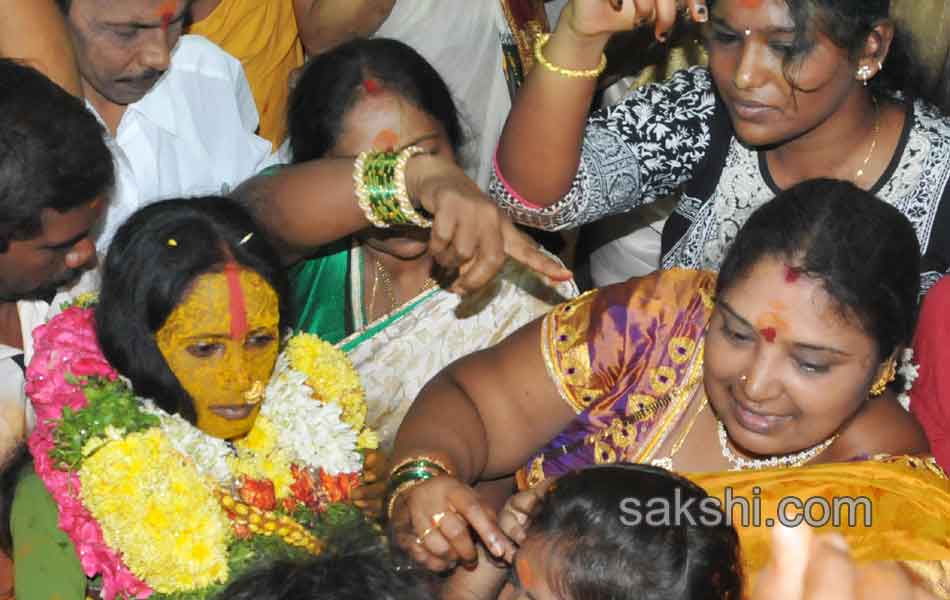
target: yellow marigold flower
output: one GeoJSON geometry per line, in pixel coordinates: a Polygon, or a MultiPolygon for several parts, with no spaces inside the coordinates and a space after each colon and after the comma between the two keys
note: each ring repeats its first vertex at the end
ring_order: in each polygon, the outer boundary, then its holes
{"type": "Polygon", "coordinates": [[[249,451],[264,454],[272,452],[277,446],[277,436],[273,425],[265,416],[261,415],[255,420],[253,427],[247,436],[237,442],[236,446],[241,449],[245,449],[249,451]]]}
{"type": "Polygon", "coordinates": [[[346,354],[313,334],[300,333],[290,339],[286,351],[293,369],[306,375],[308,384],[313,390],[317,400],[327,403],[334,403],[340,406],[343,412],[342,420],[356,431],[360,431],[364,426],[367,410],[364,392],[359,376],[346,354]]]}
{"type": "Polygon", "coordinates": [[[357,447],[360,449],[377,449],[379,446],[379,439],[376,432],[366,427],[360,434],[357,441],[357,447]]]}
{"type": "Polygon", "coordinates": [[[173,448],[160,429],[153,428],[107,444],[85,460],[80,471],[82,498],[85,505],[101,525],[105,541],[113,548],[122,550],[124,560],[134,574],[158,592],[167,594],[198,590],[227,580],[227,549],[230,525],[212,493],[190,462],[173,448]]]}

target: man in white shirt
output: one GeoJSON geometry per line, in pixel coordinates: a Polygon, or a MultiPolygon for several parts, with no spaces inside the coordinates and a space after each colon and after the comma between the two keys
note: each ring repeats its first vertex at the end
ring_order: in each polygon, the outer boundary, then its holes
{"type": "Polygon", "coordinates": [[[92,234],[106,207],[106,198],[113,183],[113,162],[102,136],[102,128],[80,101],[31,68],[0,58],[0,462],[35,424],[24,393],[24,370],[32,355],[32,331],[69,299],[64,287],[75,293],[93,284],[92,270],[97,259],[92,234]]]}
{"type": "Polygon", "coordinates": [[[58,0],[66,15],[70,34],[76,49],[84,93],[89,107],[103,122],[111,136],[109,142],[116,161],[116,188],[97,245],[104,252],[116,229],[137,209],[154,201],[171,197],[226,193],[245,180],[277,162],[269,142],[255,134],[259,117],[241,63],[210,42],[198,36],[181,36],[189,2],[182,0],[58,0]]]}

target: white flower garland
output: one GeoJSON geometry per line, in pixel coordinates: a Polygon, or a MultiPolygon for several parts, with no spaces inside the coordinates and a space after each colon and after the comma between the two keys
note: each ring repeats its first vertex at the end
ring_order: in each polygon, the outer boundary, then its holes
{"type": "MultiPolygon", "coordinates": [[[[326,404],[316,400],[304,374],[292,368],[286,355],[281,353],[271,380],[266,389],[261,413],[274,425],[282,449],[287,452],[292,461],[314,469],[321,468],[330,475],[359,472],[362,468],[363,457],[357,450],[358,433],[342,421],[342,410],[337,404],[326,404]]],[[[142,410],[160,418],[160,427],[175,449],[191,459],[201,475],[223,486],[230,486],[235,478],[227,461],[235,452],[229,443],[205,433],[178,415],[171,415],[160,409],[150,399],[140,399],[142,410]]]]}
{"type": "Polygon", "coordinates": [[[357,450],[358,433],[342,421],[342,408],[336,404],[320,402],[314,399],[314,392],[307,383],[307,376],[292,368],[286,355],[282,354],[278,359],[273,376],[265,392],[265,400],[261,412],[275,427],[282,444],[289,452],[292,461],[315,467],[321,467],[330,475],[357,472],[362,469],[362,456],[357,450]]]}

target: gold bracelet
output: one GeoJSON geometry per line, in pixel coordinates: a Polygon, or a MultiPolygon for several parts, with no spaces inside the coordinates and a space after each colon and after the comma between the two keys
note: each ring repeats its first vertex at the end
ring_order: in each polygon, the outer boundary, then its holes
{"type": "Polygon", "coordinates": [[[403,483],[390,493],[387,503],[386,511],[387,521],[391,521],[396,502],[400,495],[421,484],[428,480],[429,478],[424,479],[414,479],[403,483]]]}
{"type": "Polygon", "coordinates": [[[370,202],[370,195],[365,183],[364,177],[365,163],[370,153],[364,152],[359,154],[354,164],[354,168],[353,175],[355,194],[357,198],[357,203],[370,223],[377,228],[385,228],[389,226],[376,216],[370,202]]]}
{"type": "Polygon", "coordinates": [[[410,146],[402,151],[399,155],[396,166],[395,173],[395,183],[397,191],[397,197],[400,208],[404,216],[410,220],[416,226],[422,228],[431,228],[432,221],[422,216],[413,206],[407,190],[406,181],[406,169],[408,160],[414,156],[427,153],[426,149],[416,146],[410,146]]]}
{"type": "Polygon", "coordinates": [[[579,70],[568,69],[555,65],[546,59],[542,51],[552,34],[542,34],[538,38],[535,44],[534,51],[535,60],[546,69],[559,75],[570,78],[581,79],[597,79],[605,70],[607,66],[607,60],[606,53],[602,54],[600,63],[595,69],[579,70]]]}
{"type": "Polygon", "coordinates": [[[417,455],[404,459],[391,468],[389,475],[390,480],[399,472],[416,463],[423,463],[423,467],[430,465],[442,470],[444,474],[453,477],[455,476],[453,470],[447,466],[445,462],[430,456],[422,455],[417,455]]]}

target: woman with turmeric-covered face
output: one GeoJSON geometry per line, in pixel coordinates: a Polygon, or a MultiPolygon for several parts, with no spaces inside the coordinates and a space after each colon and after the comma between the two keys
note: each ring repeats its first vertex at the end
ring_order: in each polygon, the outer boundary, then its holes
{"type": "Polygon", "coordinates": [[[277,256],[243,210],[223,198],[169,200],[140,210],[122,227],[105,265],[100,305],[96,312],[98,336],[107,359],[130,380],[137,394],[153,398],[167,413],[178,413],[215,437],[230,440],[244,436],[252,427],[278,355],[280,337],[289,314],[284,303],[286,284],[277,256]]]}
{"type": "Polygon", "coordinates": [[[222,271],[205,274],[197,278],[183,302],[179,304],[156,334],[157,343],[164,358],[194,402],[197,427],[217,437],[231,439],[242,436],[249,431],[260,409],[264,383],[268,381],[278,356],[279,310],[276,291],[258,274],[229,261],[222,271]]]}

